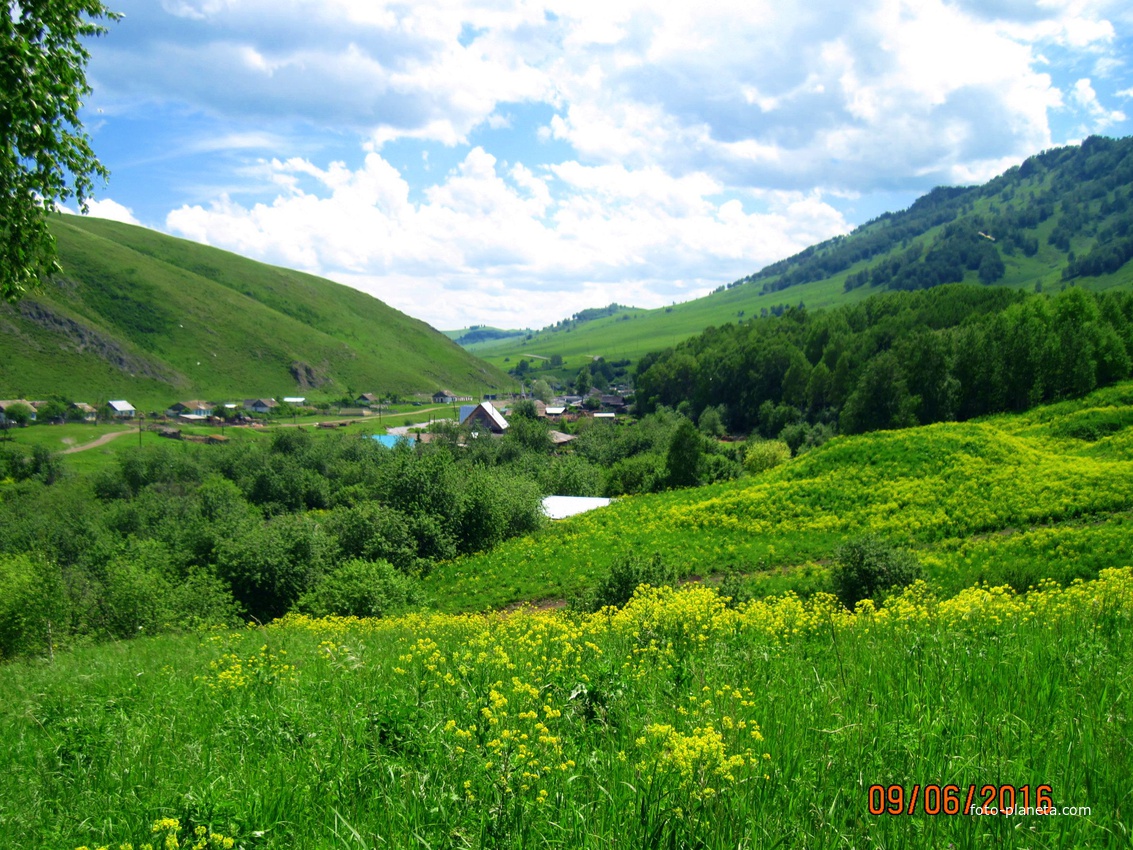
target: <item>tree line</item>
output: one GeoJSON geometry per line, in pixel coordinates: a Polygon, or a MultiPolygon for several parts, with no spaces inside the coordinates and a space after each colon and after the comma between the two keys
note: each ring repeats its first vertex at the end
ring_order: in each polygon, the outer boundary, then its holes
{"type": "Polygon", "coordinates": [[[1133,294],[1122,292],[1094,294],[1071,286],[1054,298],[1005,289],[954,285],[921,291],[878,294],[858,304],[816,313],[792,307],[779,316],[711,329],[673,348],[646,356],[637,364],[637,404],[644,413],[661,405],[682,406],[696,419],[710,410],[732,430],[785,439],[796,451],[819,433],[853,433],[968,418],[1001,411],[1019,411],[1044,402],[1081,395],[1129,376],[1133,355],[1133,294]]]}

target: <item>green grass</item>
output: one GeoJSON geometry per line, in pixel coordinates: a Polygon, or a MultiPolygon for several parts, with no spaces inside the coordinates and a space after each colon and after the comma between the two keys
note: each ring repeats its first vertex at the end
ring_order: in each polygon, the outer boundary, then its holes
{"type": "Polygon", "coordinates": [[[918,552],[935,586],[949,594],[982,580],[1022,587],[1049,575],[1064,579],[1096,575],[1099,568],[1125,565],[1133,545],[1129,517],[1133,504],[1133,384],[1127,383],[1079,399],[1015,415],[840,438],[758,476],[696,488],[623,498],[606,508],[556,523],[535,535],[506,542],[494,550],[441,565],[426,580],[440,607],[453,611],[503,607],[518,601],[569,597],[581,592],[626,554],[654,555],[688,575],[706,577],[734,571],[749,575],[750,590],[757,593],[827,589],[827,560],[844,540],[872,532],[918,552]],[[1091,441],[1067,435],[1068,431],[1095,436],[1091,441]]]}
{"type": "Polygon", "coordinates": [[[305,274],[260,264],[236,255],[141,228],[103,220],[66,216],[51,222],[65,274],[17,305],[0,307],[0,383],[8,397],[46,398],[55,395],[93,403],[125,397],[141,410],[163,410],[175,401],[196,397],[229,401],[261,396],[305,395],[316,401],[359,392],[431,393],[441,388],[478,394],[487,388],[510,388],[511,381],[431,328],[354,289],[305,274]]]}
{"type": "Polygon", "coordinates": [[[1066,591],[1045,590],[1026,599],[978,590],[941,603],[916,588],[879,613],[839,611],[825,599],[807,606],[792,597],[730,610],[706,587],[645,593],[621,612],[574,618],[555,611],[478,617],[414,616],[372,621],[289,619],[265,628],[133,641],[0,666],[0,846],[65,849],[151,843],[201,827],[232,838],[240,848],[799,847],[1127,847],[1131,821],[1133,574],[1128,569],[1066,591]],[[924,814],[925,785],[958,785],[957,804],[982,801],[985,785],[1047,793],[1055,806],[1089,807],[1089,815],[933,816],[924,814]],[[870,786],[902,789],[907,808],[915,785],[923,786],[913,815],[870,814],[870,786]]]}

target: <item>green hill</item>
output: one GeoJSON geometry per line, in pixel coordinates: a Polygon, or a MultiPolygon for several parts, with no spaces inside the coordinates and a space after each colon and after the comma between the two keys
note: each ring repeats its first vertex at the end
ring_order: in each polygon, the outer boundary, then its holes
{"type": "Polygon", "coordinates": [[[574,374],[582,364],[599,355],[608,360],[636,360],[648,352],[664,349],[706,328],[744,321],[803,303],[809,310],[851,303],[880,291],[927,288],[944,283],[959,282],[1051,292],[1071,284],[1096,291],[1133,286],[1133,138],[1117,140],[1092,137],[1081,145],[1044,151],[982,186],[935,189],[902,212],[887,213],[846,235],[818,244],[696,300],[653,310],[626,308],[582,324],[566,320],[520,339],[476,343],[468,348],[501,368],[513,368],[520,358],[563,356],[565,365],[559,376],[574,374]]]}
{"type": "Polygon", "coordinates": [[[0,305],[0,396],[36,398],[59,396],[92,402],[121,397],[147,407],[163,407],[177,399],[199,396],[211,399],[285,395],[338,396],[348,392],[432,392],[439,388],[477,392],[511,385],[506,376],[455,345],[436,330],[359,291],[314,276],[258,263],[234,254],[126,224],[69,216],[52,221],[64,274],[15,305],[0,305]]]}
{"type": "Polygon", "coordinates": [[[492,550],[439,566],[425,582],[442,610],[473,610],[578,594],[626,557],[657,558],[679,575],[706,577],[735,571],[747,576],[747,590],[761,594],[790,589],[806,592],[830,589],[828,567],[835,548],[847,541],[871,533],[918,553],[930,584],[947,595],[983,581],[1012,584],[1021,591],[1047,577],[1063,582],[1096,576],[1101,568],[1130,566],[1133,512],[1133,384],[1126,382],[1082,398],[1015,414],[837,438],[768,471],[738,480],[656,494],[623,497],[608,507],[555,523],[533,535],[508,541],[492,550]]]}

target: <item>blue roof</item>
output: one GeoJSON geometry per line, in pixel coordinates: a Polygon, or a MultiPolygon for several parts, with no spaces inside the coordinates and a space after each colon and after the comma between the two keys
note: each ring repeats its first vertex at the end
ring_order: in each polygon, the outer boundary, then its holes
{"type": "Polygon", "coordinates": [[[382,445],[388,448],[393,448],[400,442],[409,442],[407,437],[396,435],[385,434],[387,435],[371,435],[373,439],[382,445]]]}

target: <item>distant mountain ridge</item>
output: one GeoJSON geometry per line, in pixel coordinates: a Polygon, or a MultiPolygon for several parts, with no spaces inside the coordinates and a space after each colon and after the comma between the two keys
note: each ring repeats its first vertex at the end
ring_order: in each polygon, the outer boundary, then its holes
{"type": "Polygon", "coordinates": [[[719,288],[709,296],[654,310],[627,308],[580,326],[567,320],[522,339],[476,345],[477,353],[505,369],[522,357],[561,355],[572,370],[595,356],[634,360],[712,327],[780,312],[801,303],[810,309],[852,303],[879,291],[923,289],[954,281],[1047,292],[1075,285],[1097,291],[1133,285],[1133,138],[1114,139],[1091,137],[1080,145],[1053,149],[1037,154],[981,186],[935,188],[904,211],[885,214],[855,229],[852,233],[830,239],[719,288]]]}
{"type": "Polygon", "coordinates": [[[458,347],[438,331],[357,290],[307,274],[270,266],[224,251],[127,224],[75,216],[61,216],[52,221],[64,274],[14,305],[0,305],[0,388],[22,397],[41,398],[57,395],[87,401],[126,397],[149,406],[167,404],[183,397],[229,398],[362,392],[432,392],[441,388],[474,392],[510,387],[509,377],[458,347]]]}

